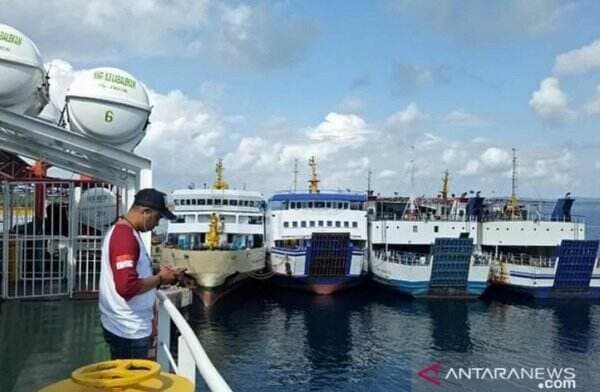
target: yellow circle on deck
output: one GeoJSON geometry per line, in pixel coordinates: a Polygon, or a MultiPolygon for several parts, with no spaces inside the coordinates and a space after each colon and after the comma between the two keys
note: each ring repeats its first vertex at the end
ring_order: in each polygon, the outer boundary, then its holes
{"type": "Polygon", "coordinates": [[[161,391],[186,392],[194,391],[194,387],[190,381],[182,377],[168,373],[160,373],[160,364],[147,360],[129,359],[131,360],[116,360],[103,362],[81,367],[73,372],[70,379],[64,380],[43,388],[39,392],[71,392],[106,391],[117,390],[122,392],[161,391]]]}

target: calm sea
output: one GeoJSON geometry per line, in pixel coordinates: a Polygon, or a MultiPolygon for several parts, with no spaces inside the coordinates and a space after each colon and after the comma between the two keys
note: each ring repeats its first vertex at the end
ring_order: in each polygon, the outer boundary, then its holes
{"type": "MultiPolygon", "coordinates": [[[[226,297],[211,310],[194,314],[193,325],[208,354],[234,390],[256,391],[513,391],[570,390],[589,391],[600,389],[600,302],[573,301],[536,302],[520,298],[494,295],[481,300],[461,301],[432,301],[408,299],[370,285],[331,296],[315,296],[258,284],[243,288],[226,297]],[[440,385],[425,380],[416,373],[431,366],[424,374],[440,385]],[[547,375],[549,371],[562,374],[553,379],[547,375]]],[[[573,214],[585,216],[588,226],[587,239],[600,239],[600,201],[577,200],[573,214]]]]}

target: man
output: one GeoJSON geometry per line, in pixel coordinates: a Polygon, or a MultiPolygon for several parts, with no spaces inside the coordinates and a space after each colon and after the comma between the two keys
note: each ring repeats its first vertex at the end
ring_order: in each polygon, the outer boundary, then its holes
{"type": "Polygon", "coordinates": [[[157,226],[160,218],[175,219],[175,215],[168,210],[165,201],[165,194],[154,189],[142,189],[135,195],[133,205],[125,215],[117,220],[107,233],[103,243],[99,298],[99,305],[104,338],[110,347],[112,359],[133,358],[147,358],[152,330],[153,309],[155,301],[156,289],[159,285],[174,283],[184,270],[167,267],[161,267],[159,274],[153,275],[151,261],[139,233],[151,231],[157,226]]]}

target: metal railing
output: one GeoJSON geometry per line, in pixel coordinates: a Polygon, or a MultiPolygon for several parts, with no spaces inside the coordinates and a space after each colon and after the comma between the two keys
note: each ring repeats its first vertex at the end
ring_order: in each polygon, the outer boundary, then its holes
{"type": "Polygon", "coordinates": [[[522,253],[520,254],[505,253],[501,253],[496,256],[491,256],[496,260],[503,263],[507,263],[517,265],[531,266],[535,267],[544,268],[554,268],[556,262],[558,258],[551,256],[534,256],[527,254],[522,253]]]}
{"type": "Polygon", "coordinates": [[[194,332],[181,314],[164,292],[157,290],[158,304],[157,349],[157,360],[164,371],[173,371],[178,375],[186,378],[195,385],[196,381],[196,370],[198,370],[204,381],[211,391],[227,392],[232,390],[214,366],[207,355],[194,332]],[[171,350],[171,321],[180,333],[177,346],[177,358],[175,359],[171,350]]]}
{"type": "Polygon", "coordinates": [[[430,265],[432,256],[427,254],[397,251],[374,250],[374,255],[380,260],[398,264],[406,265],[421,266],[426,266],[430,265]]]}

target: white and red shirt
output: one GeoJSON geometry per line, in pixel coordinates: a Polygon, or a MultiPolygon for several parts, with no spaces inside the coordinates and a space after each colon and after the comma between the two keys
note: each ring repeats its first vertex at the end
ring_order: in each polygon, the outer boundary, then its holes
{"type": "Polygon", "coordinates": [[[124,222],[117,222],[107,233],[103,243],[102,253],[99,298],[99,306],[101,314],[101,322],[104,328],[116,335],[124,338],[133,339],[145,338],[151,335],[152,329],[153,308],[156,296],[155,288],[139,295],[142,288],[142,280],[153,275],[151,260],[148,254],[139,234],[131,226],[124,222]]]}

